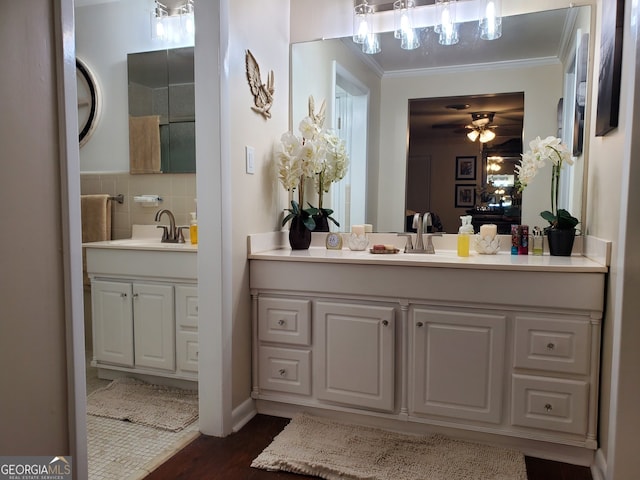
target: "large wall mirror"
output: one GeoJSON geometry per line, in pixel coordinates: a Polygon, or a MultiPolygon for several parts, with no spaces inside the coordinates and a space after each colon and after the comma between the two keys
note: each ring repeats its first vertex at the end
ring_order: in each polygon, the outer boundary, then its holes
{"type": "MultiPolygon", "coordinates": [[[[486,190],[488,159],[490,151],[513,147],[515,137],[520,148],[528,149],[528,142],[537,136],[561,135],[571,146],[575,121],[577,92],[584,91],[584,85],[576,87],[576,50],[594,42],[585,41],[592,26],[590,6],[580,6],[503,17],[503,37],[494,41],[482,41],[477,33],[477,21],[461,25],[459,45],[440,46],[431,26],[420,31],[422,47],[412,51],[402,50],[392,31],[381,34],[381,54],[363,55],[349,37],[293,44],[291,97],[293,129],[305,114],[306,99],[310,94],[328,101],[327,120],[334,129],[340,122],[333,100],[336,94],[336,70],[347,72],[368,90],[367,117],[365,218],[378,231],[400,231],[405,229],[407,210],[415,210],[409,206],[410,189],[417,188],[418,196],[431,197],[431,203],[421,205],[414,209],[434,211],[447,218],[444,230],[451,233],[457,231],[458,216],[477,206],[494,207],[496,197],[488,198],[486,190]],[[408,166],[424,153],[409,152],[409,145],[417,138],[425,144],[451,145],[449,151],[441,154],[440,159],[449,164],[447,177],[423,165],[421,173],[408,166]],[[472,124],[472,113],[491,112],[495,138],[488,142],[470,141],[465,126],[472,124]],[[470,108],[444,109],[432,115],[424,108],[420,115],[425,128],[417,129],[411,116],[411,107],[416,102],[452,98],[460,105],[470,104],[470,108]],[[514,123],[515,111],[507,112],[500,105],[490,106],[474,105],[478,99],[494,100],[513,93],[520,95],[522,102],[519,133],[504,134],[514,123]],[[459,158],[474,159],[475,177],[456,176],[459,158]],[[457,191],[466,189],[464,201],[456,205],[457,191]],[[558,118],[558,104],[565,106],[558,118]],[[446,206],[434,205],[436,200],[446,206]],[[445,129],[434,125],[449,125],[445,129]]],[[[530,225],[544,225],[538,213],[548,208],[550,180],[543,171],[516,201],[521,211],[521,222],[530,225]]],[[[566,208],[582,217],[584,164],[588,147],[583,144],[575,164],[568,173],[563,195],[566,208]]],[[[510,151],[503,160],[505,167],[515,162],[521,152],[510,151]]],[[[582,102],[578,111],[584,120],[590,107],[582,102]]]]}
{"type": "Polygon", "coordinates": [[[130,160],[130,173],[195,173],[195,111],[194,88],[194,47],[172,49],[129,54],[127,58],[128,76],[129,132],[130,160]]]}

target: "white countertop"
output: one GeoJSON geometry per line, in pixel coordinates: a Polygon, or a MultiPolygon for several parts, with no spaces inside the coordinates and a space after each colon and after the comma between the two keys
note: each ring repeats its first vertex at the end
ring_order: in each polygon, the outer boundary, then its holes
{"type": "Polygon", "coordinates": [[[186,252],[197,252],[197,244],[191,244],[187,236],[185,243],[161,243],[161,235],[156,225],[132,225],[132,237],[128,239],[123,239],[83,243],[82,246],[88,248],[114,249],[129,250],[148,250],[186,252]]]}
{"type": "MultiPolygon", "coordinates": [[[[314,238],[312,245],[308,250],[291,250],[287,245],[281,231],[272,233],[251,235],[250,238],[248,259],[256,260],[320,263],[351,264],[417,267],[450,268],[492,270],[606,273],[608,269],[606,261],[595,261],[601,256],[590,258],[577,253],[568,257],[544,255],[540,256],[528,255],[513,255],[508,251],[502,251],[493,255],[480,254],[471,249],[469,257],[459,257],[455,249],[441,248],[436,244],[436,254],[424,254],[404,253],[402,249],[396,254],[373,254],[367,249],[363,251],[353,251],[346,247],[341,250],[328,250],[323,245],[323,238],[314,238]]],[[[381,236],[379,243],[385,243],[386,238],[381,236]]],[[[450,241],[441,245],[452,247],[450,241]]],[[[603,241],[605,248],[611,243],[603,241]]],[[[597,243],[591,239],[591,244],[597,243]]]]}
{"type": "Polygon", "coordinates": [[[336,250],[328,250],[323,247],[311,247],[307,250],[277,249],[248,255],[250,260],[271,260],[318,263],[330,263],[403,266],[412,267],[459,268],[502,270],[546,271],[569,272],[586,272],[607,273],[607,267],[585,257],[577,255],[568,257],[523,255],[513,255],[503,252],[493,255],[484,255],[471,252],[469,257],[458,257],[456,251],[441,251],[434,254],[409,254],[401,252],[394,254],[373,254],[368,251],[352,251],[348,249],[336,250]]]}

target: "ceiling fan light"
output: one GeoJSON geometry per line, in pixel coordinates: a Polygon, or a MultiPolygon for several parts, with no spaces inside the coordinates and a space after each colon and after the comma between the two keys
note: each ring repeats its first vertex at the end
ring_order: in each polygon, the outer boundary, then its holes
{"type": "Polygon", "coordinates": [[[480,134],[476,129],[472,130],[467,133],[467,137],[473,142],[475,142],[478,138],[480,134]]]}
{"type": "Polygon", "coordinates": [[[482,143],[486,143],[493,140],[496,136],[494,132],[490,130],[482,130],[482,131],[479,136],[479,141],[482,143]]]}

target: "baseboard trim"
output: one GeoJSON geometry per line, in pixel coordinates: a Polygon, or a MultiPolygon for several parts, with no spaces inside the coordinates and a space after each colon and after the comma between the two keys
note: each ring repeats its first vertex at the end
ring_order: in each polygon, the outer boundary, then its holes
{"type": "Polygon", "coordinates": [[[237,407],[233,409],[232,414],[232,431],[237,432],[257,414],[257,412],[254,400],[250,398],[248,398],[237,407]]]}
{"type": "Polygon", "coordinates": [[[607,461],[602,449],[598,449],[595,455],[594,462],[591,466],[591,472],[593,480],[605,480],[607,471],[607,461]]]}

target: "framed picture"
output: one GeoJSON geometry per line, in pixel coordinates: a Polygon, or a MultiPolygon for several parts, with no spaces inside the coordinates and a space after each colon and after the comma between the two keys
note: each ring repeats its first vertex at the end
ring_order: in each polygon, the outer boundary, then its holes
{"type": "Polygon", "coordinates": [[[476,185],[465,185],[455,184],[455,208],[467,208],[475,206],[475,197],[476,185]]]}
{"type": "Polygon", "coordinates": [[[456,156],[456,180],[476,180],[476,156],[456,156]]]}
{"type": "Polygon", "coordinates": [[[622,51],[624,12],[624,0],[603,0],[602,7],[601,52],[601,58],[599,72],[599,80],[596,122],[596,136],[603,136],[618,126],[620,95],[622,51]]]}

